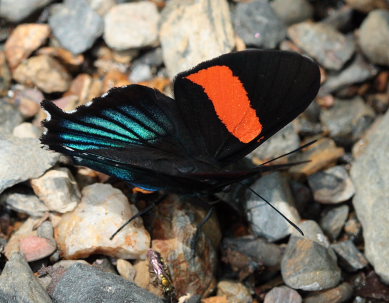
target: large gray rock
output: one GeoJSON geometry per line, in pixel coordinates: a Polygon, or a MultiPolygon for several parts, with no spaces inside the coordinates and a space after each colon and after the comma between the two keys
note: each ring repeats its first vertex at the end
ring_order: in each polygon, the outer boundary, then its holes
{"type": "Polygon", "coordinates": [[[147,303],[163,303],[164,301],[153,294],[129,281],[115,274],[104,272],[92,266],[76,263],[67,270],[60,281],[56,286],[51,295],[54,301],[58,303],[79,302],[98,303],[102,302],[107,303],[128,302],[147,303]]]}
{"type": "Polygon", "coordinates": [[[227,0],[217,0],[209,1],[205,0],[191,1],[172,0],[168,2],[162,13],[161,20],[160,37],[163,53],[164,60],[169,76],[172,78],[178,73],[190,68],[203,61],[211,59],[222,54],[230,52],[234,46],[234,37],[227,0]]]}
{"type": "Polygon", "coordinates": [[[351,169],[351,176],[355,186],[356,192],[353,200],[353,204],[359,219],[363,227],[363,233],[365,245],[365,254],[367,258],[374,267],[375,271],[385,283],[389,283],[389,222],[387,219],[387,215],[389,207],[389,140],[389,112],[387,112],[378,126],[369,135],[369,144],[360,156],[354,162],[351,169]]]}
{"type": "Polygon", "coordinates": [[[5,189],[21,182],[23,182],[29,179],[38,177],[55,164],[59,158],[59,154],[49,151],[43,149],[38,139],[30,138],[19,138],[1,133],[0,134],[0,193],[5,189]]]}
{"type": "Polygon", "coordinates": [[[15,252],[6,264],[0,277],[0,301],[12,303],[20,302],[22,303],[26,302],[31,303],[48,303],[52,302],[49,296],[37,279],[23,256],[15,252]]]}
{"type": "Polygon", "coordinates": [[[363,52],[369,59],[373,63],[385,65],[389,65],[389,10],[375,10],[369,13],[368,17],[365,19],[360,28],[359,35],[359,44],[363,52]]]}
{"type": "Polygon", "coordinates": [[[65,0],[64,4],[57,5],[49,18],[49,24],[51,27],[55,37],[59,40],[62,45],[73,53],[78,54],[83,52],[90,48],[98,37],[103,33],[104,27],[104,22],[101,16],[91,8],[85,0],[65,0]]]}
{"type": "Polygon", "coordinates": [[[12,105],[6,102],[2,99],[0,99],[0,132],[11,133],[12,133],[13,129],[20,124],[23,120],[21,115],[19,111],[12,105]]]}

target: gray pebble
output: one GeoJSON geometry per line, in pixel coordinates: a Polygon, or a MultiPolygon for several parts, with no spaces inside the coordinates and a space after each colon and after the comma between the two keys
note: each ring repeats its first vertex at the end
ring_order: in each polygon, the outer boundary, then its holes
{"type": "Polygon", "coordinates": [[[375,10],[369,13],[369,14],[362,24],[359,31],[359,44],[364,54],[368,57],[371,62],[378,64],[385,65],[389,66],[389,10],[375,10]]]}
{"type": "Polygon", "coordinates": [[[65,0],[63,4],[58,4],[52,12],[49,18],[49,25],[51,26],[54,36],[58,39],[62,46],[69,50],[74,54],[79,54],[89,49],[98,37],[100,37],[104,29],[104,23],[102,17],[92,9],[85,0],[65,0]]]}
{"type": "Polygon", "coordinates": [[[337,259],[335,254],[331,248],[328,248],[314,241],[307,239],[294,236],[291,236],[281,263],[281,273],[284,281],[289,287],[309,291],[321,290],[330,288],[336,286],[339,282],[341,278],[341,272],[337,265],[337,259]]]}
{"type": "Polygon", "coordinates": [[[357,248],[352,241],[348,240],[333,244],[331,246],[340,258],[339,263],[345,267],[349,271],[356,271],[365,268],[368,264],[368,262],[363,254],[357,248]]]}
{"type": "Polygon", "coordinates": [[[286,37],[286,29],[284,24],[275,12],[267,0],[256,0],[249,2],[241,2],[237,4],[235,9],[233,12],[233,18],[235,30],[238,36],[248,45],[264,48],[274,48],[286,37]]]}
{"type": "MultiPolygon", "coordinates": [[[[257,196],[251,192],[249,199],[246,203],[246,208],[248,219],[253,230],[256,235],[264,237],[269,240],[274,241],[281,239],[289,234],[294,229],[284,218],[257,196]]],[[[288,182],[287,178],[278,172],[276,172],[264,176],[257,180],[251,187],[252,189],[263,197],[291,220],[297,224],[300,219],[299,214],[294,206],[294,202],[288,182]]]]}
{"type": "Polygon", "coordinates": [[[333,240],[335,240],[339,235],[346,221],[348,215],[349,209],[348,205],[344,205],[337,207],[333,208],[328,211],[324,213],[324,215],[320,221],[320,224],[326,234],[333,240]]]}
{"type": "Polygon", "coordinates": [[[354,187],[350,178],[346,170],[343,166],[335,166],[328,169],[319,172],[312,175],[308,177],[308,182],[313,194],[315,201],[326,204],[335,204],[340,203],[346,201],[352,197],[355,192],[354,187]]]}
{"type": "Polygon", "coordinates": [[[285,286],[280,286],[282,287],[275,287],[270,291],[267,293],[264,299],[264,303],[301,303],[302,299],[299,293],[295,290],[285,286]]]}
{"type": "Polygon", "coordinates": [[[309,1],[305,0],[275,0],[270,3],[275,12],[286,25],[290,25],[296,23],[304,21],[313,17],[313,8],[309,1]]]}
{"type": "Polygon", "coordinates": [[[306,53],[314,58],[322,65],[326,68],[334,70],[339,70],[352,56],[355,50],[355,45],[352,39],[343,35],[328,24],[308,22],[303,22],[290,26],[288,29],[288,35],[296,45],[305,51],[306,53]]]}
{"type": "Polygon", "coordinates": [[[337,142],[342,145],[349,145],[353,143],[361,137],[366,129],[370,126],[374,119],[375,114],[372,108],[365,103],[361,97],[357,96],[349,100],[335,99],[335,104],[330,108],[322,110],[320,117],[323,126],[337,142]]]}
{"type": "Polygon", "coordinates": [[[17,212],[28,214],[29,216],[36,217],[40,217],[44,215],[44,213],[48,212],[48,208],[44,204],[43,202],[38,199],[35,195],[16,193],[10,193],[2,196],[1,200],[5,202],[8,207],[17,212]]]}

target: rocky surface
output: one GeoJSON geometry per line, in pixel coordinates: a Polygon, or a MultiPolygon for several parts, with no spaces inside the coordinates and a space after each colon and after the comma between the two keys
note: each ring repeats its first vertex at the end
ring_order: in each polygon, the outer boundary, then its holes
{"type": "MultiPolygon", "coordinates": [[[[340,0],[322,1],[300,0],[218,0],[212,1],[148,0],[134,1],[112,0],[0,0],[0,302],[178,302],[182,303],[335,302],[368,303],[389,302],[389,227],[387,223],[388,196],[389,62],[389,2],[385,0],[340,0]],[[43,132],[41,121],[47,117],[39,105],[44,99],[50,100],[63,110],[71,111],[116,86],[139,84],[154,88],[173,97],[174,75],[221,54],[249,48],[281,49],[309,56],[320,65],[321,87],[317,97],[300,116],[231,168],[245,169],[256,167],[281,155],[285,156],[264,165],[291,164],[290,168],[254,176],[218,193],[185,195],[166,192],[150,193],[88,168],[74,165],[70,158],[49,151],[38,141],[43,132]],[[160,253],[159,267],[172,278],[163,286],[155,274],[150,274],[151,264],[145,253],[150,249],[160,253]],[[142,214],[109,240],[121,225],[138,212],[142,214]],[[265,202],[263,197],[294,223],[295,228],[265,202]],[[309,146],[286,155],[304,144],[309,146]]],[[[277,114],[270,117],[259,116],[260,122],[279,118],[277,114]]],[[[279,70],[279,76],[289,75],[289,68],[279,70]]],[[[227,86],[222,79],[217,84],[224,90],[227,86]]],[[[274,101],[263,98],[264,107],[274,101]]],[[[288,91],[281,91],[289,103],[288,91]]]]}

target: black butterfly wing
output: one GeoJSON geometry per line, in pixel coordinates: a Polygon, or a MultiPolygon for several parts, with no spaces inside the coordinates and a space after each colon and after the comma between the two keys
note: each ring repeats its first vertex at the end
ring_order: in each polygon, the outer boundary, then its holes
{"type": "Polygon", "coordinates": [[[241,52],[227,54],[200,64],[191,70],[178,74],[175,80],[174,92],[180,114],[196,145],[200,147],[201,157],[208,157],[223,165],[230,163],[243,157],[295,118],[307,107],[316,95],[320,84],[320,75],[318,65],[308,58],[295,53],[271,50],[249,50],[241,52]]]}
{"type": "Polygon", "coordinates": [[[71,156],[77,164],[87,166],[110,175],[120,178],[140,187],[152,190],[166,188],[187,187],[192,181],[177,176],[179,169],[190,166],[192,161],[188,155],[185,146],[191,144],[191,140],[177,115],[178,115],[174,100],[153,89],[138,85],[132,85],[124,87],[111,89],[107,94],[95,99],[87,105],[81,106],[71,112],[65,112],[49,101],[42,102],[42,106],[48,114],[48,118],[42,123],[46,130],[40,141],[51,149],[62,153],[71,156]]]}

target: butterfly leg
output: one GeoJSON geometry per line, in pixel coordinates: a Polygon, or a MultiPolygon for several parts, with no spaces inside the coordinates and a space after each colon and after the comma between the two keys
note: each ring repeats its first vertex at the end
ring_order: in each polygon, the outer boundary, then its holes
{"type": "Polygon", "coordinates": [[[167,197],[167,194],[163,194],[163,195],[158,198],[158,199],[154,201],[148,206],[144,209],[140,211],[133,216],[121,226],[115,232],[110,238],[111,241],[121,230],[135,219],[140,216],[148,212],[156,206],[161,202],[167,197]]]}

